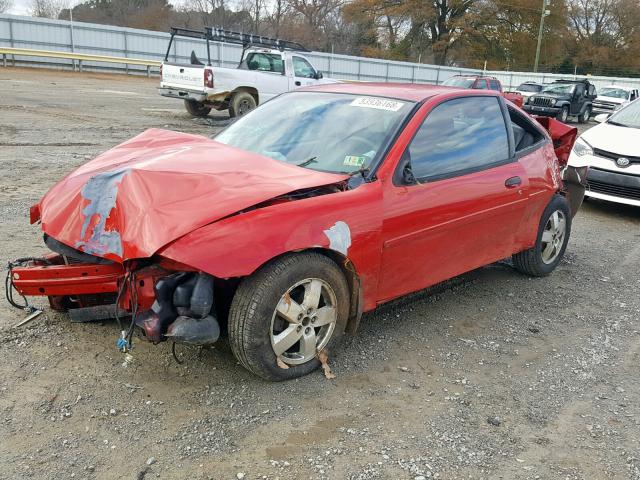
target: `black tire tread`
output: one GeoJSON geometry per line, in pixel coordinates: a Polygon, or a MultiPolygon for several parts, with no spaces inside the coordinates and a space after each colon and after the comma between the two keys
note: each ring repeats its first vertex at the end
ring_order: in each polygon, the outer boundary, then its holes
{"type": "MultiPolygon", "coordinates": [[[[267,264],[250,276],[246,277],[240,284],[232,301],[228,321],[229,341],[233,354],[244,368],[261,377],[268,380],[284,380],[287,376],[283,374],[283,378],[275,378],[258,362],[248,354],[247,348],[249,344],[249,334],[256,321],[256,312],[259,304],[265,301],[278,278],[280,278],[295,265],[299,263],[308,264],[312,262],[317,262],[337,271],[344,280],[344,288],[348,289],[346,280],[336,264],[326,256],[315,252],[304,252],[306,253],[284,255],[267,264]]],[[[334,335],[342,333],[336,328],[334,335]]]]}
{"type": "Polygon", "coordinates": [[[520,272],[531,276],[540,277],[550,274],[551,272],[563,257],[570,235],[571,227],[571,219],[570,210],[566,198],[556,193],[545,209],[541,217],[538,229],[535,245],[531,248],[513,255],[512,260],[514,267],[520,272]],[[564,211],[567,223],[567,227],[565,243],[559,256],[550,271],[546,265],[542,262],[540,254],[540,248],[542,233],[549,217],[559,206],[559,201],[565,206],[564,211]]]}

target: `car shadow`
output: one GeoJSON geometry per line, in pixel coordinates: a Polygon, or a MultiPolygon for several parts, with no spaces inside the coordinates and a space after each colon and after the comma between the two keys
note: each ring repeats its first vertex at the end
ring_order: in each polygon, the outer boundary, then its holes
{"type": "Polygon", "coordinates": [[[614,215],[627,220],[640,220],[640,207],[612,202],[594,198],[586,197],[581,208],[582,209],[596,214],[609,216],[614,215]]]}

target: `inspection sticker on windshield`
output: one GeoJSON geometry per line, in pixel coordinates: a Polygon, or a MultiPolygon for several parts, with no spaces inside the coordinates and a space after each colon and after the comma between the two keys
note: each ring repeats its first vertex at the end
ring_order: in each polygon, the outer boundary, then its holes
{"type": "Polygon", "coordinates": [[[347,155],[344,159],[343,164],[343,165],[348,166],[361,167],[365,162],[367,158],[368,157],[362,156],[347,155]]]}
{"type": "Polygon", "coordinates": [[[390,111],[397,111],[402,108],[406,104],[403,102],[383,98],[371,97],[358,97],[351,102],[350,105],[360,107],[372,108],[390,111]]]}

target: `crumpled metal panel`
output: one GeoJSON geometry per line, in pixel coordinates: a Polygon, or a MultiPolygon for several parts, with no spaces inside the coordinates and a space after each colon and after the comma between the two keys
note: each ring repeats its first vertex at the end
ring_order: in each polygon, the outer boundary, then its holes
{"type": "Polygon", "coordinates": [[[200,136],[157,129],[151,129],[101,155],[79,168],[49,190],[39,203],[43,231],[59,241],[84,252],[117,261],[151,256],[160,248],[195,229],[277,196],[296,190],[331,184],[345,180],[347,176],[320,172],[302,168],[228,146],[200,136]]]}

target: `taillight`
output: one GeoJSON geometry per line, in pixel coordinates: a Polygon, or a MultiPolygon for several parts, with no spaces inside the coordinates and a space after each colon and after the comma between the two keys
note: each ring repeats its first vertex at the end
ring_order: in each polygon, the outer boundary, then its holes
{"type": "Polygon", "coordinates": [[[210,88],[214,88],[214,82],[213,73],[211,70],[205,69],[204,72],[204,81],[205,87],[210,88]]]}

